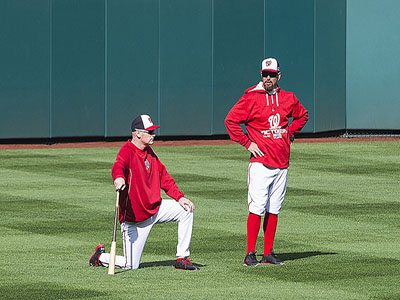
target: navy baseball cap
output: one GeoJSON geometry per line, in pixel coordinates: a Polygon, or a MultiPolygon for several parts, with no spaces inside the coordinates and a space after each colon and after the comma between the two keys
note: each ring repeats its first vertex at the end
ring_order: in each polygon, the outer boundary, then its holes
{"type": "Polygon", "coordinates": [[[140,115],[132,121],[131,129],[134,131],[138,129],[141,130],[145,130],[149,131],[154,130],[160,127],[161,126],[154,125],[149,115],[140,115]]]}

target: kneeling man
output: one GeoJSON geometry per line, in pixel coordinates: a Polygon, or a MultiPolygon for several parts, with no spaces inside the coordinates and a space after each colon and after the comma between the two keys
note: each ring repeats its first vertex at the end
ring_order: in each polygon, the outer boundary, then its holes
{"type": "MultiPolygon", "coordinates": [[[[154,130],[160,126],[154,125],[149,115],[140,115],[132,121],[132,139],[127,141],[120,150],[112,169],[112,175],[116,189],[121,191],[119,207],[119,218],[123,240],[124,256],[116,256],[116,267],[127,269],[135,269],[139,267],[140,261],[145,244],[153,225],[168,222],[178,222],[178,239],[175,268],[187,270],[198,270],[199,268],[191,263],[189,249],[191,241],[194,205],[179,189],[174,180],[151,148],[155,137],[154,130]],[[160,189],[164,190],[173,200],[161,199],[160,189]]],[[[105,253],[104,245],[98,245],[89,262],[93,266],[108,266],[111,254],[105,253]]]]}

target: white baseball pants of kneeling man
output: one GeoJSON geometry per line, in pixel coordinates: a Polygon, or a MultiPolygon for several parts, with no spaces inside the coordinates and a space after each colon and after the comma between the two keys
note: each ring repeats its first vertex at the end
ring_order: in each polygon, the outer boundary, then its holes
{"type": "MultiPolygon", "coordinates": [[[[130,223],[126,222],[121,224],[121,229],[123,240],[124,256],[116,256],[116,268],[127,269],[137,269],[139,266],[143,250],[148,237],[153,225],[169,222],[178,222],[178,241],[176,253],[177,258],[189,257],[190,253],[189,249],[191,241],[193,222],[193,213],[186,211],[176,200],[163,200],[157,213],[144,221],[135,223],[130,223]]],[[[110,253],[104,253],[100,255],[99,260],[103,266],[108,267],[110,259],[110,253]]]]}

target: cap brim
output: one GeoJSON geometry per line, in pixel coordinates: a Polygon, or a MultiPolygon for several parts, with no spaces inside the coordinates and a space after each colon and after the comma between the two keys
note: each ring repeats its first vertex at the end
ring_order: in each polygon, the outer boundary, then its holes
{"type": "Polygon", "coordinates": [[[278,73],[279,71],[272,69],[263,69],[260,71],[266,71],[278,73]]]}
{"type": "Polygon", "coordinates": [[[146,130],[150,130],[148,131],[153,130],[154,130],[158,128],[160,128],[160,126],[152,125],[154,126],[151,126],[147,128],[143,129],[146,130]]]}

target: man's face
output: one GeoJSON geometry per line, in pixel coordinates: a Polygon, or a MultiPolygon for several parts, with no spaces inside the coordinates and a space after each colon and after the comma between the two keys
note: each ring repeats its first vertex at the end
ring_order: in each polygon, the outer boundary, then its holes
{"type": "Polygon", "coordinates": [[[154,142],[155,135],[154,130],[149,131],[143,130],[139,130],[141,131],[137,131],[136,135],[141,138],[139,140],[144,146],[148,146],[153,144],[154,142]]]}
{"type": "Polygon", "coordinates": [[[264,88],[267,91],[271,91],[277,87],[277,83],[279,80],[281,76],[281,74],[280,72],[276,72],[262,71],[261,74],[262,79],[264,88]]]}

